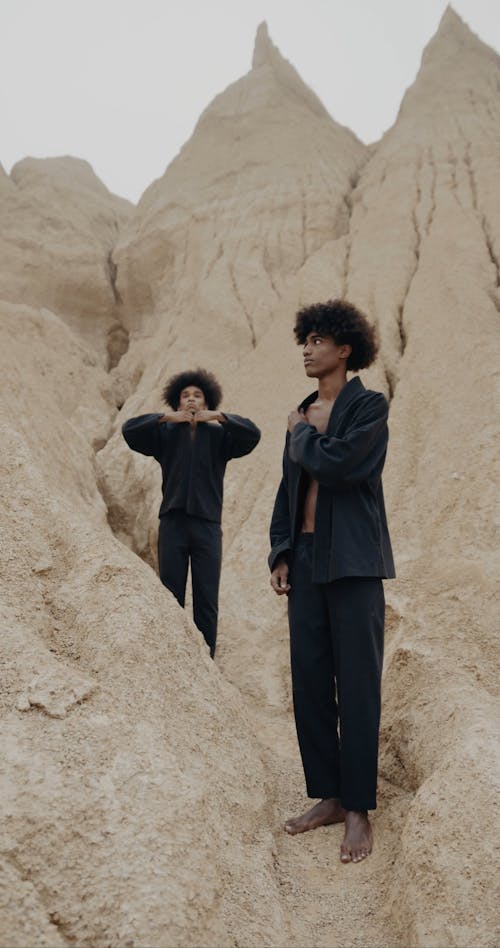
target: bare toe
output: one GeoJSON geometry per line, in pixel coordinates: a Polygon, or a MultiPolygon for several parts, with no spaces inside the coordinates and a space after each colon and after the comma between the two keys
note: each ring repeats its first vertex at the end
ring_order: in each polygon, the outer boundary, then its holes
{"type": "Polygon", "coordinates": [[[355,855],[353,857],[353,861],[358,862],[362,861],[362,860],[366,859],[369,854],[369,851],[365,849],[361,849],[363,850],[356,851],[355,855]]]}
{"type": "Polygon", "coordinates": [[[366,812],[362,811],[347,811],[345,821],[345,835],[341,850],[342,854],[349,853],[350,859],[345,859],[343,854],[341,858],[344,863],[350,861],[357,863],[362,861],[367,858],[371,851],[373,838],[372,831],[366,812]]]}

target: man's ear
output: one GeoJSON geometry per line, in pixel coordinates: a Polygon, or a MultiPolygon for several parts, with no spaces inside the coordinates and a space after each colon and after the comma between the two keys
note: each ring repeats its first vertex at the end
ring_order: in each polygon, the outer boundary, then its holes
{"type": "Polygon", "coordinates": [[[349,344],[342,344],[339,348],[339,357],[343,359],[348,359],[352,352],[352,346],[349,344]]]}

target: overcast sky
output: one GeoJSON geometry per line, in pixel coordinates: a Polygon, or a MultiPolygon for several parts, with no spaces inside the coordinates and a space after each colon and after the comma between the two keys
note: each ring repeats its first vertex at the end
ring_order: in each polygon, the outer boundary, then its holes
{"type": "MultiPolygon", "coordinates": [[[[394,122],[404,91],[415,79],[424,46],[436,31],[447,0],[0,0],[0,86],[1,132],[0,162],[7,171],[24,156],[74,155],[88,160],[109,189],[136,202],[149,183],[160,175],[190,135],[199,116],[211,99],[250,68],[255,33],[259,22],[266,19],[273,42],[319,96],[335,120],[350,127],[365,143],[376,140],[394,122]]],[[[455,0],[453,7],[475,33],[495,49],[500,50],[500,0],[455,0]]]]}

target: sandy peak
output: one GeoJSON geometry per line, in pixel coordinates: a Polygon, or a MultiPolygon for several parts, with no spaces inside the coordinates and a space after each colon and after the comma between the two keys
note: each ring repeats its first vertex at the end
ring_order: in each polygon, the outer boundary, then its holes
{"type": "Polygon", "coordinates": [[[408,114],[408,108],[413,108],[417,98],[423,96],[427,103],[424,108],[429,108],[431,87],[434,102],[440,101],[451,87],[456,94],[459,88],[468,90],[471,80],[471,68],[475,74],[474,82],[478,95],[481,81],[480,76],[492,66],[496,71],[500,63],[499,55],[470,29],[449,4],[442,17],[437,30],[423,51],[420,69],[414,83],[407,91],[400,106],[399,115],[408,114]]]}
{"type": "Polygon", "coordinates": [[[266,22],[262,20],[257,29],[252,64],[252,70],[258,70],[264,67],[270,67],[275,78],[281,86],[291,92],[312,110],[318,114],[330,117],[327,111],[317,96],[304,82],[295,68],[281,53],[271,40],[266,22]]]}
{"type": "Polygon", "coordinates": [[[464,21],[454,9],[452,5],[448,4],[443,13],[440,22],[439,29],[446,25],[448,27],[452,26],[456,26],[462,29],[468,29],[468,28],[464,21]]]}
{"type": "Polygon", "coordinates": [[[428,49],[439,50],[446,45],[451,45],[455,47],[481,48],[494,52],[489,46],[474,33],[468,25],[454,9],[450,3],[446,8],[441,18],[437,31],[424,52],[424,58],[428,49]]]}
{"type": "Polygon", "coordinates": [[[271,64],[275,55],[279,52],[272,42],[270,38],[266,21],[262,21],[257,28],[252,63],[252,68],[257,68],[266,64],[271,64]]]}

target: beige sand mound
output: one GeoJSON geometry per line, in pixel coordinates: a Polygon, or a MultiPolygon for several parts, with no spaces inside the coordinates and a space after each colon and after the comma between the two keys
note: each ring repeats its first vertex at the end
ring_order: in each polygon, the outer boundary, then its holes
{"type": "Polygon", "coordinates": [[[118,232],[130,215],[131,205],[123,199],[110,194],[85,160],[67,158],[26,159],[15,165],[9,178],[0,170],[0,298],[50,309],[84,337],[88,344],[114,364],[127,348],[127,335],[121,323],[121,309],[112,254],[118,232]]]}
{"type": "Polygon", "coordinates": [[[47,944],[60,944],[46,919],[79,944],[221,944],[246,916],[245,928],[257,943],[281,931],[280,910],[273,878],[271,833],[262,827],[263,773],[256,744],[247,729],[237,693],[217,672],[188,617],[164,591],[153,572],[114,538],[107,524],[105,507],[96,487],[95,454],[74,407],[75,388],[104,425],[109,414],[108,381],[86,349],[55,315],[3,304],[2,374],[15,364],[12,390],[3,403],[2,434],[3,545],[2,550],[3,705],[2,850],[7,878],[13,880],[7,917],[10,944],[31,945],[35,933],[48,929],[47,944]],[[254,919],[251,906],[262,902],[263,911],[254,919]]]}

